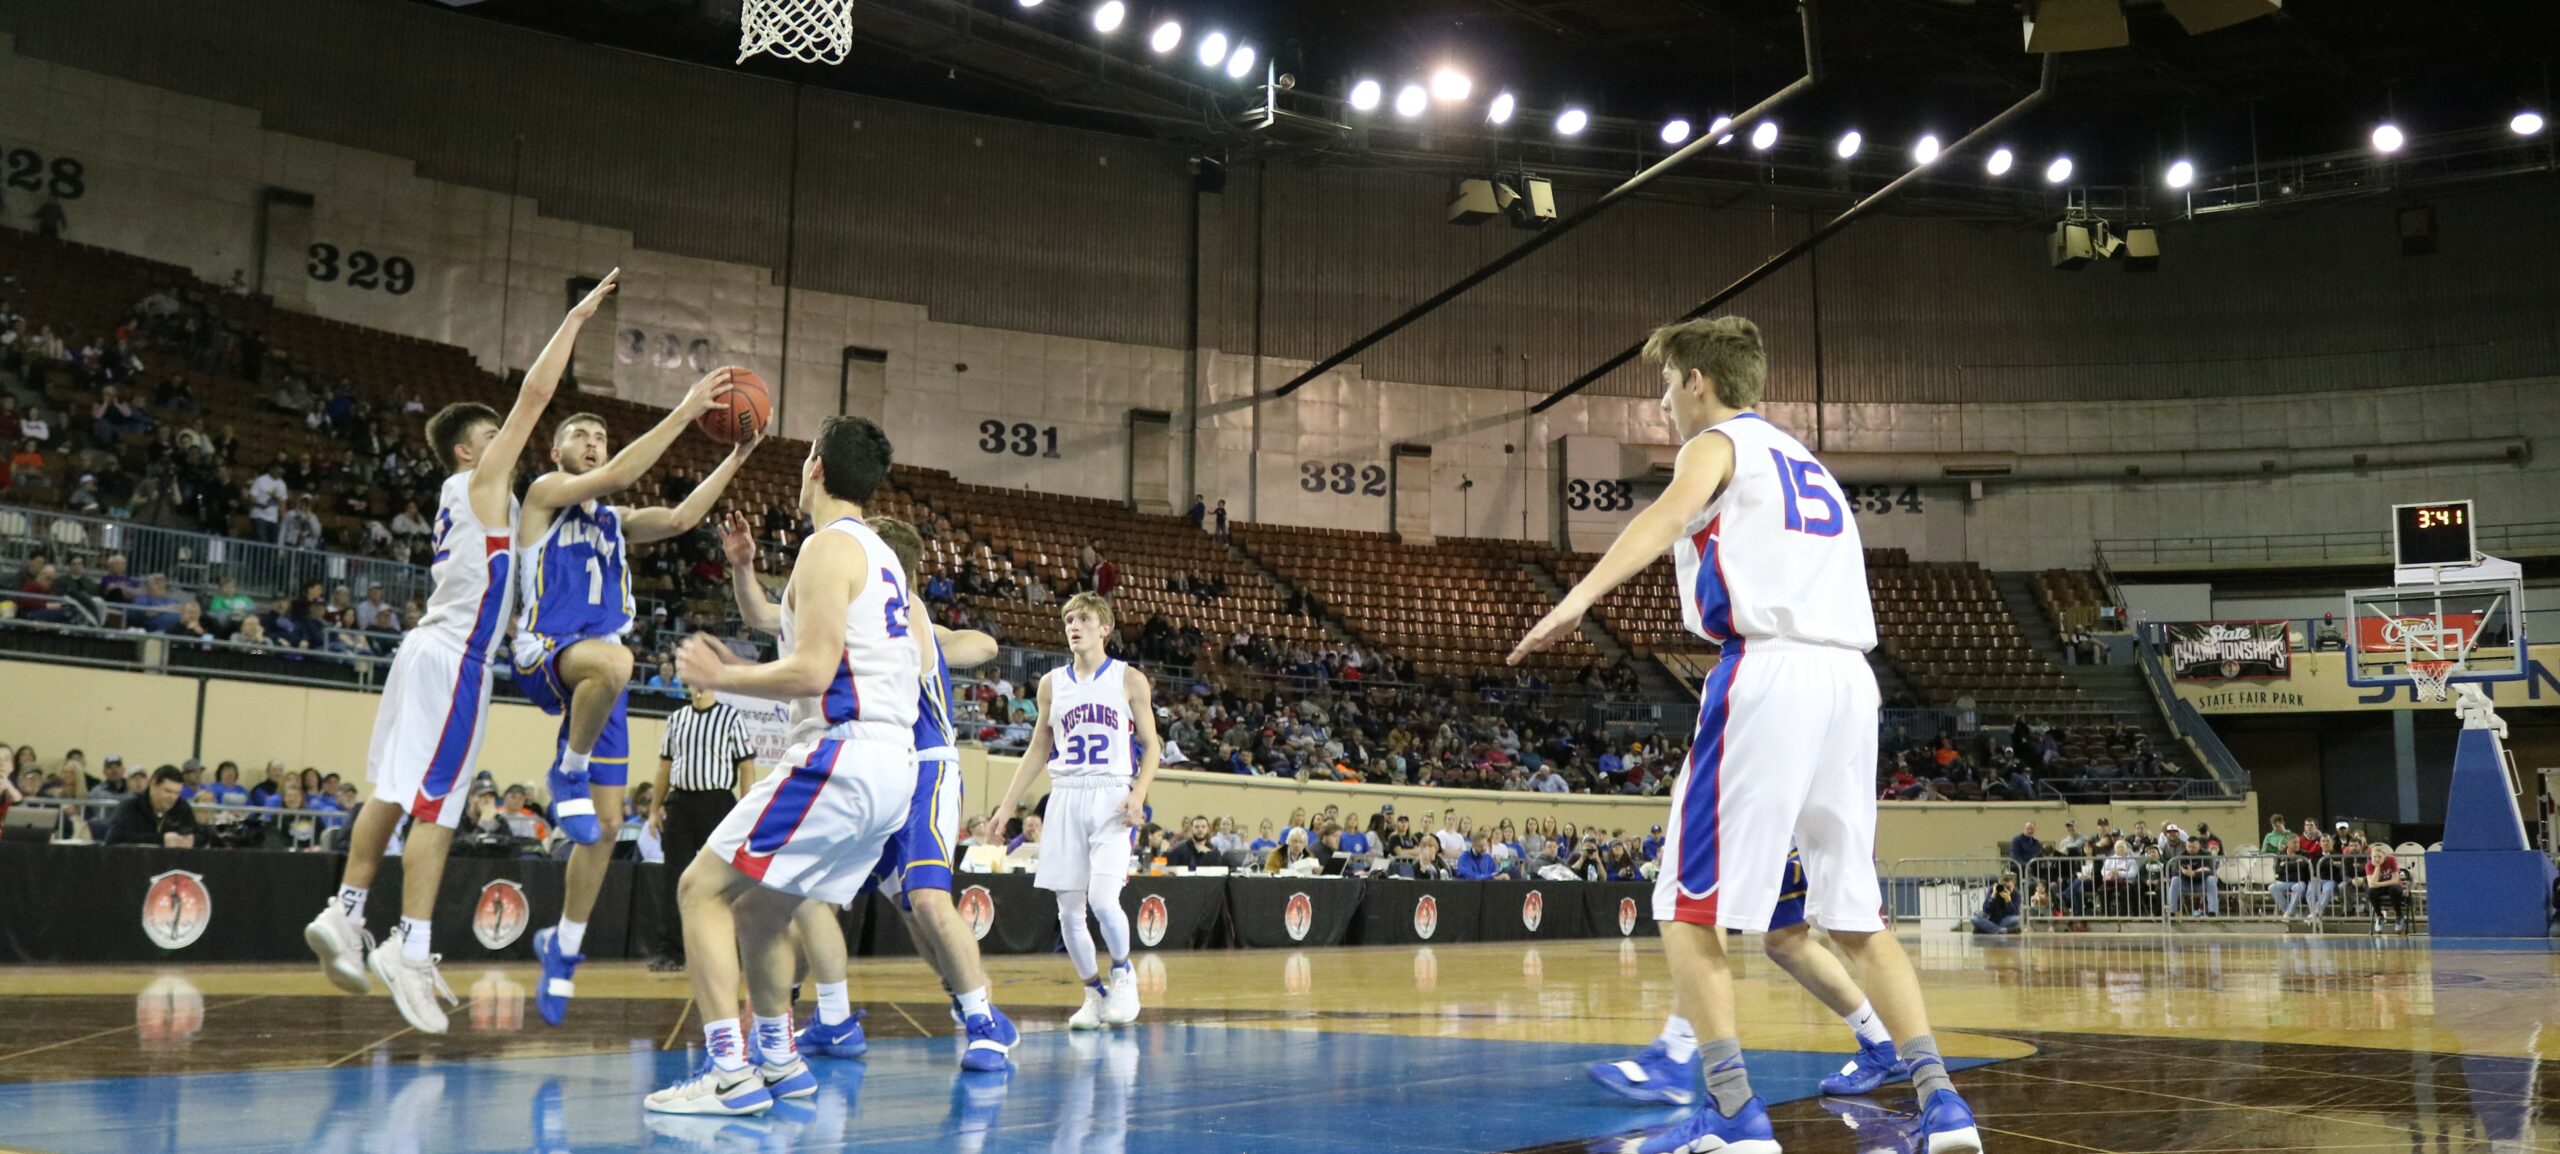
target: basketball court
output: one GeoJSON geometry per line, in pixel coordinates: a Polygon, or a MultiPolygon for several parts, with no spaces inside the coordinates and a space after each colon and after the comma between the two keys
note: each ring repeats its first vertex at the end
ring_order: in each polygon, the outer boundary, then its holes
{"type": "MultiPolygon", "coordinates": [[[[1626,942],[1144,954],[1148,1015],[1134,1028],[1071,1038],[1060,1028],[1077,992],[1054,959],[990,959],[993,978],[1026,1032],[1012,1076],[959,1075],[938,989],[916,963],[857,961],[852,980],[876,1042],[866,1061],[820,1063],[817,1099],[755,1119],[644,1118],[638,1098],[689,1067],[699,1034],[679,977],[602,964],[582,974],[580,1002],[562,1030],[527,1021],[529,967],[453,973],[468,1003],[441,1040],[406,1032],[385,1001],[338,996],[308,966],[11,970],[0,992],[0,1144],[50,1152],[834,1150],[1208,1152],[1384,1148],[1479,1152],[1595,1149],[1670,1121],[1679,1111],[1630,1107],[1584,1079],[1581,1063],[1623,1056],[1650,1038],[1667,1006],[1667,978],[1652,943],[1626,942]]],[[[2560,1058],[2560,957],[2547,945],[2324,937],[2047,937],[1991,941],[1931,934],[1913,945],[1952,1059],[1996,1149],[2027,1151],[2560,1151],[2560,1126],[2545,1116],[2560,1058]]],[[[1741,1022],[1753,1069],[1788,1148],[1889,1150],[1907,1088],[1856,1100],[1818,1098],[1814,1083],[1841,1061],[1846,1029],[1760,957],[1739,954],[1741,1022]]]]}

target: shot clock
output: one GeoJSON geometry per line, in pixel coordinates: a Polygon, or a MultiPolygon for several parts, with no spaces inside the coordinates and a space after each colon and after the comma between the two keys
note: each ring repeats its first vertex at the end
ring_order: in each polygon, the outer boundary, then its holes
{"type": "Polygon", "coordinates": [[[2479,558],[2475,546],[2475,523],[2471,500],[2402,504],[2394,506],[2394,564],[2401,567],[2470,566],[2479,558]]]}

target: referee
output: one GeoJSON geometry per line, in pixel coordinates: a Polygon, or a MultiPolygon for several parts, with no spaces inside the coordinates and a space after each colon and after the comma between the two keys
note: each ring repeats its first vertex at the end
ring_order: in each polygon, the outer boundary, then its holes
{"type": "Polygon", "coordinates": [[[683,968],[685,957],[683,930],[676,892],[682,874],[754,778],[752,751],[740,714],[706,690],[692,689],[686,707],[666,717],[660,762],[647,823],[663,847],[661,940],[649,969],[664,972],[683,968]]]}

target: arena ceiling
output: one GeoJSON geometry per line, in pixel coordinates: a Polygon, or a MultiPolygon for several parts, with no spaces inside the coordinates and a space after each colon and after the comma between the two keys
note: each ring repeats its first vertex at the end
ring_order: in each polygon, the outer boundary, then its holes
{"type": "MultiPolygon", "coordinates": [[[[1579,103],[1596,115],[1648,126],[1678,114],[1704,122],[1780,87],[1801,71],[1794,6],[1775,0],[1140,0],[1116,36],[1098,36],[1083,17],[1092,0],[1054,0],[1026,10],[1014,0],[859,0],[854,52],[843,66],[817,67],[760,59],[743,66],[759,73],[904,101],[1181,141],[1205,149],[1244,147],[1256,138],[1234,121],[1255,99],[1248,85],[1148,56],[1143,31],[1162,15],[1177,15],[1194,34],[1215,27],[1254,44],[1307,94],[1341,95],[1361,76],[1394,85],[1450,63],[1544,111],[1579,103]]],[[[2499,125],[2528,106],[2548,113],[2560,5],[2544,0],[2293,0],[2278,14],[2190,37],[2157,0],[2125,0],[2130,45],[2063,56],[2057,96],[2019,129],[2022,150],[2069,150],[2090,182],[2135,181],[2171,155],[2191,155],[2205,168],[2358,150],[2375,123],[2394,117],[2414,135],[2499,125]]],[[[1822,0],[1818,10],[1828,75],[1782,114],[1789,133],[1825,139],[1853,126],[1878,143],[1960,131],[2034,88],[2040,58],[2024,52],[2019,5],[2005,0],[1822,0]]],[[[738,0],[414,0],[459,8],[457,19],[488,19],[636,51],[730,66],[735,56],[738,0]]],[[[1550,122],[1525,114],[1511,131],[1523,148],[1552,148],[1550,122]]],[[[1630,170],[1643,150],[1613,157],[1594,139],[1592,168],[1630,170]]],[[[1451,132],[1434,146],[1478,155],[1501,146],[1451,132]]],[[[1360,150],[1326,140],[1317,151],[1342,157],[1360,150]]]]}

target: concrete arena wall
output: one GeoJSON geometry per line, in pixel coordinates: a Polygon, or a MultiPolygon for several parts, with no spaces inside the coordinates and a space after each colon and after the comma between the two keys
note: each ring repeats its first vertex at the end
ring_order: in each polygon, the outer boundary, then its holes
{"type": "MultiPolygon", "coordinates": [[[[199,756],[209,764],[234,759],[252,781],[266,760],[281,760],[293,771],[309,765],[361,784],[377,695],[361,692],[0,660],[0,743],[35,746],[49,767],[71,748],[83,749],[93,770],[111,753],[142,769],[199,756]]],[[[1615,798],[1301,783],[1176,769],[1162,771],[1151,798],[1159,822],[1197,814],[1235,817],[1249,830],[1267,818],[1284,826],[1292,810],[1334,804],[1363,815],[1391,803],[1401,815],[1454,810],[1479,822],[1551,816],[1583,826],[1639,832],[1664,820],[1667,802],[1659,798],[1615,798]]],[[[2102,812],[2127,825],[2134,820],[2212,823],[2218,830],[2250,830],[2257,824],[2255,795],[2237,803],[2151,803],[2093,807],[2034,804],[1886,803],[1880,809],[1878,859],[1979,857],[2031,819],[2050,837],[2075,810],[2085,824],[2102,812]]],[[[494,703],[480,762],[502,785],[540,780],[553,750],[558,721],[525,704],[494,703]]],[[[962,750],[963,812],[976,817],[990,810],[1010,780],[1018,759],[962,750]]],[[[663,727],[659,720],[631,718],[634,773],[647,780],[663,727]]],[[[1048,792],[1045,774],[1038,774],[1024,796],[1036,800],[1048,792]]]]}
{"type": "MultiPolygon", "coordinates": [[[[36,60],[0,36],[0,144],[82,163],[82,197],[68,202],[70,238],[185,266],[216,282],[252,265],[265,189],[312,194],[305,238],[340,255],[325,282],[292,250],[267,257],[266,291],[321,316],[465,347],[492,369],[529,363],[565,306],[567,280],[618,265],[626,272],[609,327],[648,350],[703,341],[707,363],[743,363],[780,382],[783,431],[802,436],[839,408],[882,420],[906,461],[950,470],[966,481],[1104,498],[1125,497],[1129,469],[1177,491],[1185,475],[1250,521],[1388,530],[1393,445],[1427,445],[1425,511],[1402,518],[1435,534],[1553,540],[1561,526],[1578,548],[1598,548],[1633,510],[1569,509],[1569,486],[1629,475],[1611,455],[1550,452],[1565,437],[1664,444],[1672,434],[1652,398],[1590,395],[1529,419],[1518,382],[1369,380],[1355,362],[1281,402],[1253,406],[1254,360],[1232,349],[1201,348],[1196,407],[1185,395],[1194,356],[1179,348],[951,323],[924,305],[802,289],[785,300],[774,269],[640,248],[631,232],[547,215],[544,204],[422,175],[417,162],[270,130],[256,111],[36,60]],[[410,260],[417,282],[406,294],[351,286],[344,261],[356,251],[410,260]],[[1129,462],[1131,409],[1175,414],[1164,458],[1129,462]],[[877,379],[843,372],[848,346],[887,353],[877,379]],[[1196,409],[1201,432],[1190,453],[1181,434],[1196,409]]],[[[2546,452],[2522,464],[2373,470],[2232,480],[1992,484],[1978,501],[1955,487],[1922,487],[1914,502],[1860,501],[1866,543],[2005,569],[2087,565],[2095,538],[2376,530],[2394,499],[2473,497],[2491,524],[2542,520],[2560,491],[2560,459],[2546,452]]],[[[1992,404],[1772,403],[1771,417],[1830,451],[2166,451],[2202,447],[2365,445],[2507,435],[2560,426],[2560,378],[2184,400],[1992,404]]],[[[1236,192],[1202,198],[1204,262],[1229,282],[1203,292],[1204,334],[1237,331],[1232,219],[1249,206],[1236,192]]],[[[671,403],[696,373],[689,364],[593,356],[579,364],[582,385],[650,403],[671,403]]],[[[11,194],[3,223],[23,228],[39,197],[11,194]]],[[[1307,362],[1265,358],[1263,385],[1287,379],[1307,362]]],[[[1776,360],[1804,355],[1780,342],[1776,360]]]]}

